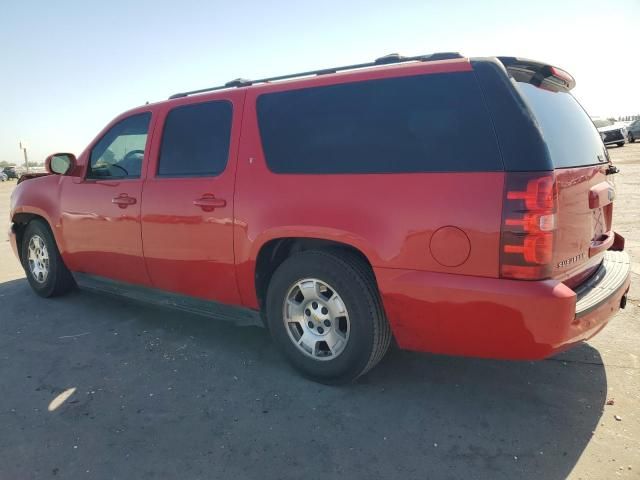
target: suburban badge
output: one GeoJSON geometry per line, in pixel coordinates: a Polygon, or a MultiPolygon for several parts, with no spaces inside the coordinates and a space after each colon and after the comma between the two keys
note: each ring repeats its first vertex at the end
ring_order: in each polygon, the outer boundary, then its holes
{"type": "Polygon", "coordinates": [[[584,256],[584,252],[581,253],[575,256],[563,260],[559,262],[558,263],[556,268],[561,268],[577,262],[583,258],[584,256]]]}

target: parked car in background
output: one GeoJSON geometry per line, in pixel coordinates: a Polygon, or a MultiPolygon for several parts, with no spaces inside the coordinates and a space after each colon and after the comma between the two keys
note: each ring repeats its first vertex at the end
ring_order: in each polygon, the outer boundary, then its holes
{"type": "Polygon", "coordinates": [[[4,182],[8,180],[8,176],[3,172],[0,172],[0,181],[4,182]]]}
{"type": "Polygon", "coordinates": [[[603,118],[596,118],[592,118],[594,124],[600,133],[600,135],[605,145],[616,145],[620,147],[625,145],[627,138],[627,132],[626,127],[620,125],[616,125],[616,122],[603,118]]]}
{"type": "Polygon", "coordinates": [[[9,179],[18,179],[19,175],[17,169],[13,166],[8,166],[10,167],[5,167],[2,171],[7,177],[9,179]]]}
{"type": "Polygon", "coordinates": [[[640,140],[640,119],[638,119],[629,124],[627,128],[628,141],[633,144],[636,140],[640,140]]]}
{"type": "Polygon", "coordinates": [[[392,55],[367,63],[254,81],[236,80],[219,87],[173,95],[169,100],[136,108],[115,118],[78,158],[65,152],[47,158],[49,175],[23,180],[11,195],[11,243],[35,292],[44,298],[63,294],[78,284],[220,318],[267,324],[276,345],[305,376],[327,383],[351,381],[377,365],[394,338],[400,348],[445,354],[510,359],[543,359],[594,336],[625,303],[630,283],[630,259],[612,223],[615,192],[610,176],[616,172],[593,123],[570,92],[576,82],[567,72],[544,63],[512,57],[465,58],[453,52],[408,58],[392,55]]]}

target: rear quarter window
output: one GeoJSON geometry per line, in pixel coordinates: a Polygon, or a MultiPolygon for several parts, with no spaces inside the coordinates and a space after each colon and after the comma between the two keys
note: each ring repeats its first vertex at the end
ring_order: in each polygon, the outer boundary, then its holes
{"type": "Polygon", "coordinates": [[[267,165],[274,173],[296,173],[317,174],[499,171],[503,169],[491,122],[483,103],[480,90],[471,71],[375,80],[293,90],[259,95],[257,102],[257,115],[267,165]]]}

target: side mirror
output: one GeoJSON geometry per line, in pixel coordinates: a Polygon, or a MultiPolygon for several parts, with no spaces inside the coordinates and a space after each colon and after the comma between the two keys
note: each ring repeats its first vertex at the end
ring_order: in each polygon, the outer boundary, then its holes
{"type": "Polygon", "coordinates": [[[45,168],[49,173],[54,174],[65,175],[72,171],[76,164],[76,158],[73,154],[69,153],[56,153],[46,158],[45,163],[45,168]]]}

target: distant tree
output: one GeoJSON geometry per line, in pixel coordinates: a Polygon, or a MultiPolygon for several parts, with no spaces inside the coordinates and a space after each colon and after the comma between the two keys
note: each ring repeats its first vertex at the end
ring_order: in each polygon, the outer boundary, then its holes
{"type": "MultiPolygon", "coordinates": [[[[17,164],[13,162],[1,161],[0,162],[0,168],[4,168],[10,166],[15,166],[24,167],[24,162],[21,162],[17,164]]],[[[43,162],[30,161],[29,163],[29,167],[38,167],[45,166],[43,162]]]]}
{"type": "Polygon", "coordinates": [[[614,117],[610,117],[606,119],[613,122],[616,122],[616,119],[614,117]]]}

